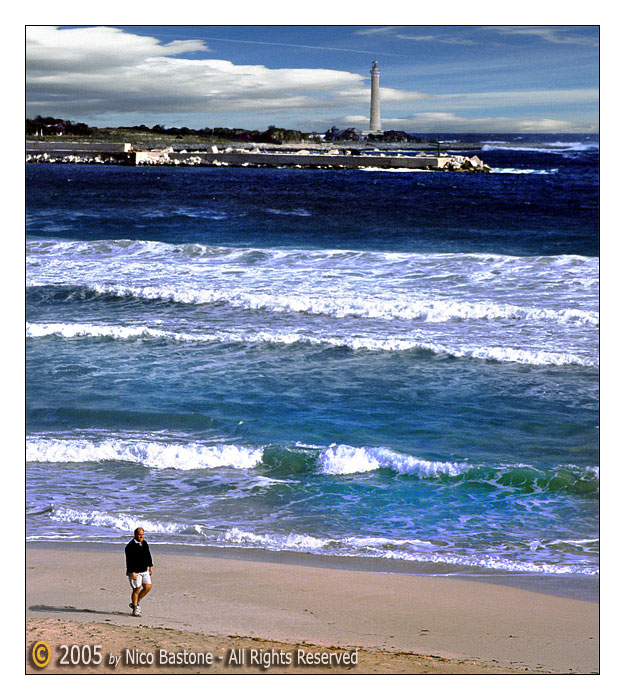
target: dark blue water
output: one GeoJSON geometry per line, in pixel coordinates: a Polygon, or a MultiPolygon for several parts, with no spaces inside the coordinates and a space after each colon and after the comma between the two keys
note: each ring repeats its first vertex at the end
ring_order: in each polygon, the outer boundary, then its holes
{"type": "Polygon", "coordinates": [[[28,536],[32,539],[124,540],[137,524],[143,525],[153,541],[252,547],[435,562],[457,571],[502,571],[590,576],[598,567],[598,148],[586,138],[557,136],[535,147],[536,138],[489,138],[479,156],[495,169],[491,174],[462,173],[44,165],[27,165],[27,304],[28,536]]]}

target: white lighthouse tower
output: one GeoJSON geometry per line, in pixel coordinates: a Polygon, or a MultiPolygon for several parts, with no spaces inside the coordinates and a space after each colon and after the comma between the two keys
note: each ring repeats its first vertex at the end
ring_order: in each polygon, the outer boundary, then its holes
{"type": "Polygon", "coordinates": [[[380,73],[378,61],[374,60],[370,71],[371,77],[371,93],[369,130],[363,132],[364,136],[382,134],[380,114],[380,103],[379,80],[380,73]]]}

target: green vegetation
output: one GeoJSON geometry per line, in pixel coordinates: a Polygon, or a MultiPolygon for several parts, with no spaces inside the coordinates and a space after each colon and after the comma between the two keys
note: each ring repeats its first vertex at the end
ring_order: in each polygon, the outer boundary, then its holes
{"type": "Polygon", "coordinates": [[[78,136],[85,140],[112,141],[127,141],[150,144],[169,143],[173,140],[181,140],[189,144],[230,142],[281,144],[287,142],[299,142],[310,139],[310,134],[296,130],[284,129],[272,125],[263,131],[221,127],[194,129],[186,127],[166,127],[159,124],[149,127],[145,124],[110,128],[89,127],[87,124],[51,117],[38,116],[33,119],[26,119],[26,136],[40,138],[53,137],[55,141],[78,136]]]}
{"type": "Polygon", "coordinates": [[[26,136],[30,139],[59,142],[68,141],[131,143],[137,150],[172,147],[176,150],[205,150],[213,144],[220,147],[248,143],[277,145],[286,144],[296,144],[305,148],[304,144],[319,144],[323,142],[340,147],[352,147],[357,143],[365,147],[372,145],[410,144],[412,148],[428,151],[440,149],[436,136],[417,138],[403,131],[386,131],[382,134],[363,137],[359,130],[352,128],[342,130],[334,126],[327,130],[323,135],[282,128],[272,125],[263,131],[238,128],[218,127],[195,129],[187,127],[168,127],[158,124],[151,127],[144,124],[139,125],[102,128],[59,118],[38,116],[33,119],[26,118],[26,136]]]}
{"type": "MultiPolygon", "coordinates": [[[[91,127],[84,123],[52,117],[37,116],[33,119],[26,118],[26,136],[33,138],[61,140],[79,137],[84,140],[131,142],[140,146],[156,147],[183,141],[183,145],[196,146],[203,144],[240,143],[262,143],[279,145],[284,143],[321,142],[321,137],[315,134],[291,129],[285,129],[271,125],[264,131],[237,128],[219,127],[194,129],[187,127],[168,127],[158,124],[151,127],[144,124],[139,125],[103,128],[91,127]]],[[[362,141],[385,142],[408,142],[415,139],[404,131],[386,131],[382,135],[363,137],[359,130],[352,128],[341,130],[334,126],[324,133],[325,142],[353,142],[362,141]]]]}
{"type": "Polygon", "coordinates": [[[86,124],[58,118],[37,116],[33,119],[26,118],[26,136],[52,136],[57,137],[65,135],[72,136],[88,136],[94,130],[86,124]]]}

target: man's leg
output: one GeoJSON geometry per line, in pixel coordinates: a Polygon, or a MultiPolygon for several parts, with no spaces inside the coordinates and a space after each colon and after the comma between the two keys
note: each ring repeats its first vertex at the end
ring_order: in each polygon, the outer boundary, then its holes
{"type": "Polygon", "coordinates": [[[130,575],[128,576],[131,589],[131,600],[130,607],[135,608],[138,604],[138,599],[142,582],[141,578],[138,574],[134,580],[130,575]]]}
{"type": "Polygon", "coordinates": [[[133,601],[136,606],[140,600],[146,596],[149,592],[151,588],[151,584],[149,584],[145,583],[140,591],[137,588],[133,593],[133,597],[136,591],[137,596],[137,602],[133,601]]]}

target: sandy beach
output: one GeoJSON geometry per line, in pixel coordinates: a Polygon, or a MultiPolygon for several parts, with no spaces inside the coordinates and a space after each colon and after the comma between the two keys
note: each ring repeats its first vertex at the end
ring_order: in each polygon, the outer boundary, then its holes
{"type": "Polygon", "coordinates": [[[77,543],[70,547],[31,545],[27,547],[26,633],[27,673],[440,673],[598,673],[598,604],[500,585],[448,578],[347,570],[262,561],[250,561],[155,549],[154,589],[144,601],[142,617],[133,618],[128,607],[130,589],[124,574],[123,552],[105,546],[81,550],[77,543]],[[61,645],[101,645],[101,663],[60,664],[64,651],[61,645]],[[51,649],[51,661],[40,670],[31,661],[33,643],[43,640],[51,649]],[[108,662],[119,657],[117,667],[108,662]]]}

